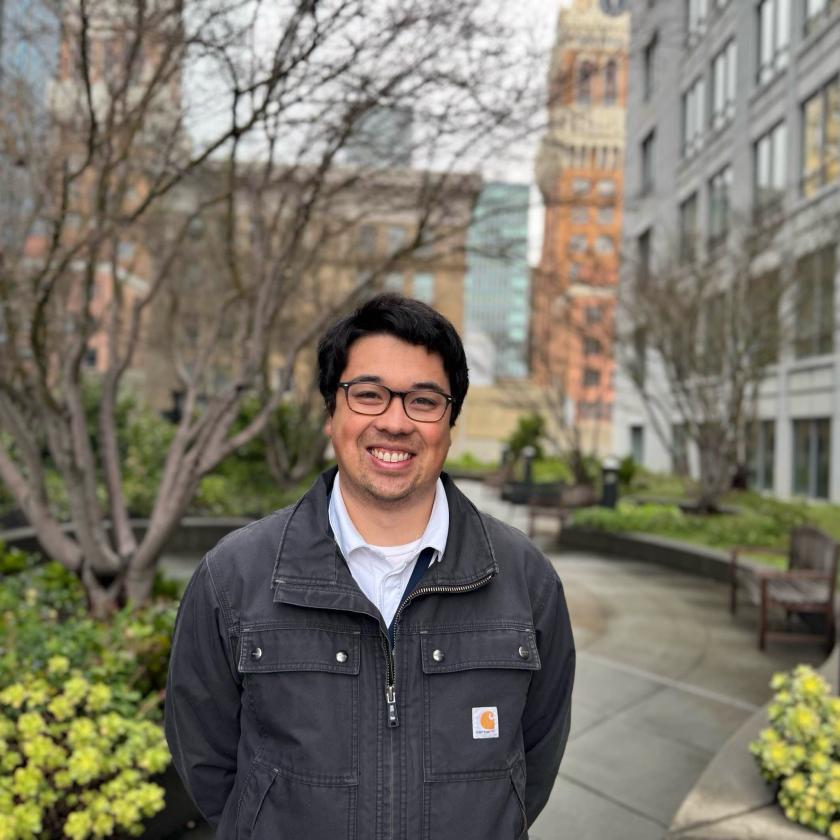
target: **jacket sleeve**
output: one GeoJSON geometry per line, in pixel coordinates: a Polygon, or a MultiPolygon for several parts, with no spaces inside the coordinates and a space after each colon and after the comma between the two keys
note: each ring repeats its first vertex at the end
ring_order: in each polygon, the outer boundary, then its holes
{"type": "Polygon", "coordinates": [[[165,730],[175,766],[189,793],[208,822],[216,828],[234,784],[239,736],[240,687],[236,668],[235,651],[227,619],[205,558],[198,568],[184,594],[177,617],[171,653],[165,704],[165,730]]]}
{"type": "Polygon", "coordinates": [[[547,564],[549,578],[544,585],[545,596],[536,609],[534,618],[541,669],[535,673],[530,686],[523,724],[526,770],[526,812],[529,828],[545,806],[553,787],[569,734],[572,692],[575,667],[575,651],[569,617],[561,582],[551,566],[547,564]]]}

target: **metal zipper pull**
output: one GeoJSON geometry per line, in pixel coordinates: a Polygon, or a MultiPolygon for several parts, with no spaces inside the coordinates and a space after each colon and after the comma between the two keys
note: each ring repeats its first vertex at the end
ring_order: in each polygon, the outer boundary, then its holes
{"type": "Polygon", "coordinates": [[[399,726],[397,711],[395,689],[393,685],[386,686],[386,699],[388,710],[388,727],[395,727],[399,726]]]}

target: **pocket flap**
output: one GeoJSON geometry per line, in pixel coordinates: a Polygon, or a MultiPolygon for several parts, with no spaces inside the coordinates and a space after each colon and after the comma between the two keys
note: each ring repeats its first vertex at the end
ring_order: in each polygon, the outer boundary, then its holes
{"type": "Polygon", "coordinates": [[[537,670],[541,668],[533,629],[515,628],[485,628],[463,631],[425,633],[421,635],[422,665],[424,673],[429,674],[488,668],[537,670]]]}
{"type": "Polygon", "coordinates": [[[359,632],[336,631],[319,628],[297,628],[259,628],[245,629],[242,634],[238,668],[241,673],[296,671],[313,671],[346,674],[358,674],[360,669],[359,632]]]}

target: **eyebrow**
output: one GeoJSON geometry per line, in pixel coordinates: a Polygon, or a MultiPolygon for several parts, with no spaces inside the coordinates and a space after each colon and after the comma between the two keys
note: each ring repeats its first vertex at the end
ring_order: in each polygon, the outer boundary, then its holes
{"type": "MultiPolygon", "coordinates": [[[[446,393],[439,383],[432,381],[422,381],[413,383],[409,390],[435,390],[442,393],[446,393]]],[[[353,378],[352,382],[368,382],[380,384],[384,384],[381,376],[364,374],[353,378]]]]}

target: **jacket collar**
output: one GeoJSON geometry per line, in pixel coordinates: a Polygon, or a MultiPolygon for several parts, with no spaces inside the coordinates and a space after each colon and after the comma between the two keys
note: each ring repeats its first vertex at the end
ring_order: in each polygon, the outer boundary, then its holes
{"type": "MultiPolygon", "coordinates": [[[[335,542],[329,523],[328,510],[329,496],[337,469],[332,468],[321,475],[293,509],[282,534],[272,577],[275,601],[369,613],[372,607],[355,582],[335,542]]],[[[455,587],[473,584],[497,573],[498,569],[491,544],[480,514],[473,504],[459,491],[445,472],[441,476],[449,505],[450,525],[446,547],[440,562],[434,564],[424,578],[423,586],[455,587]]]]}

